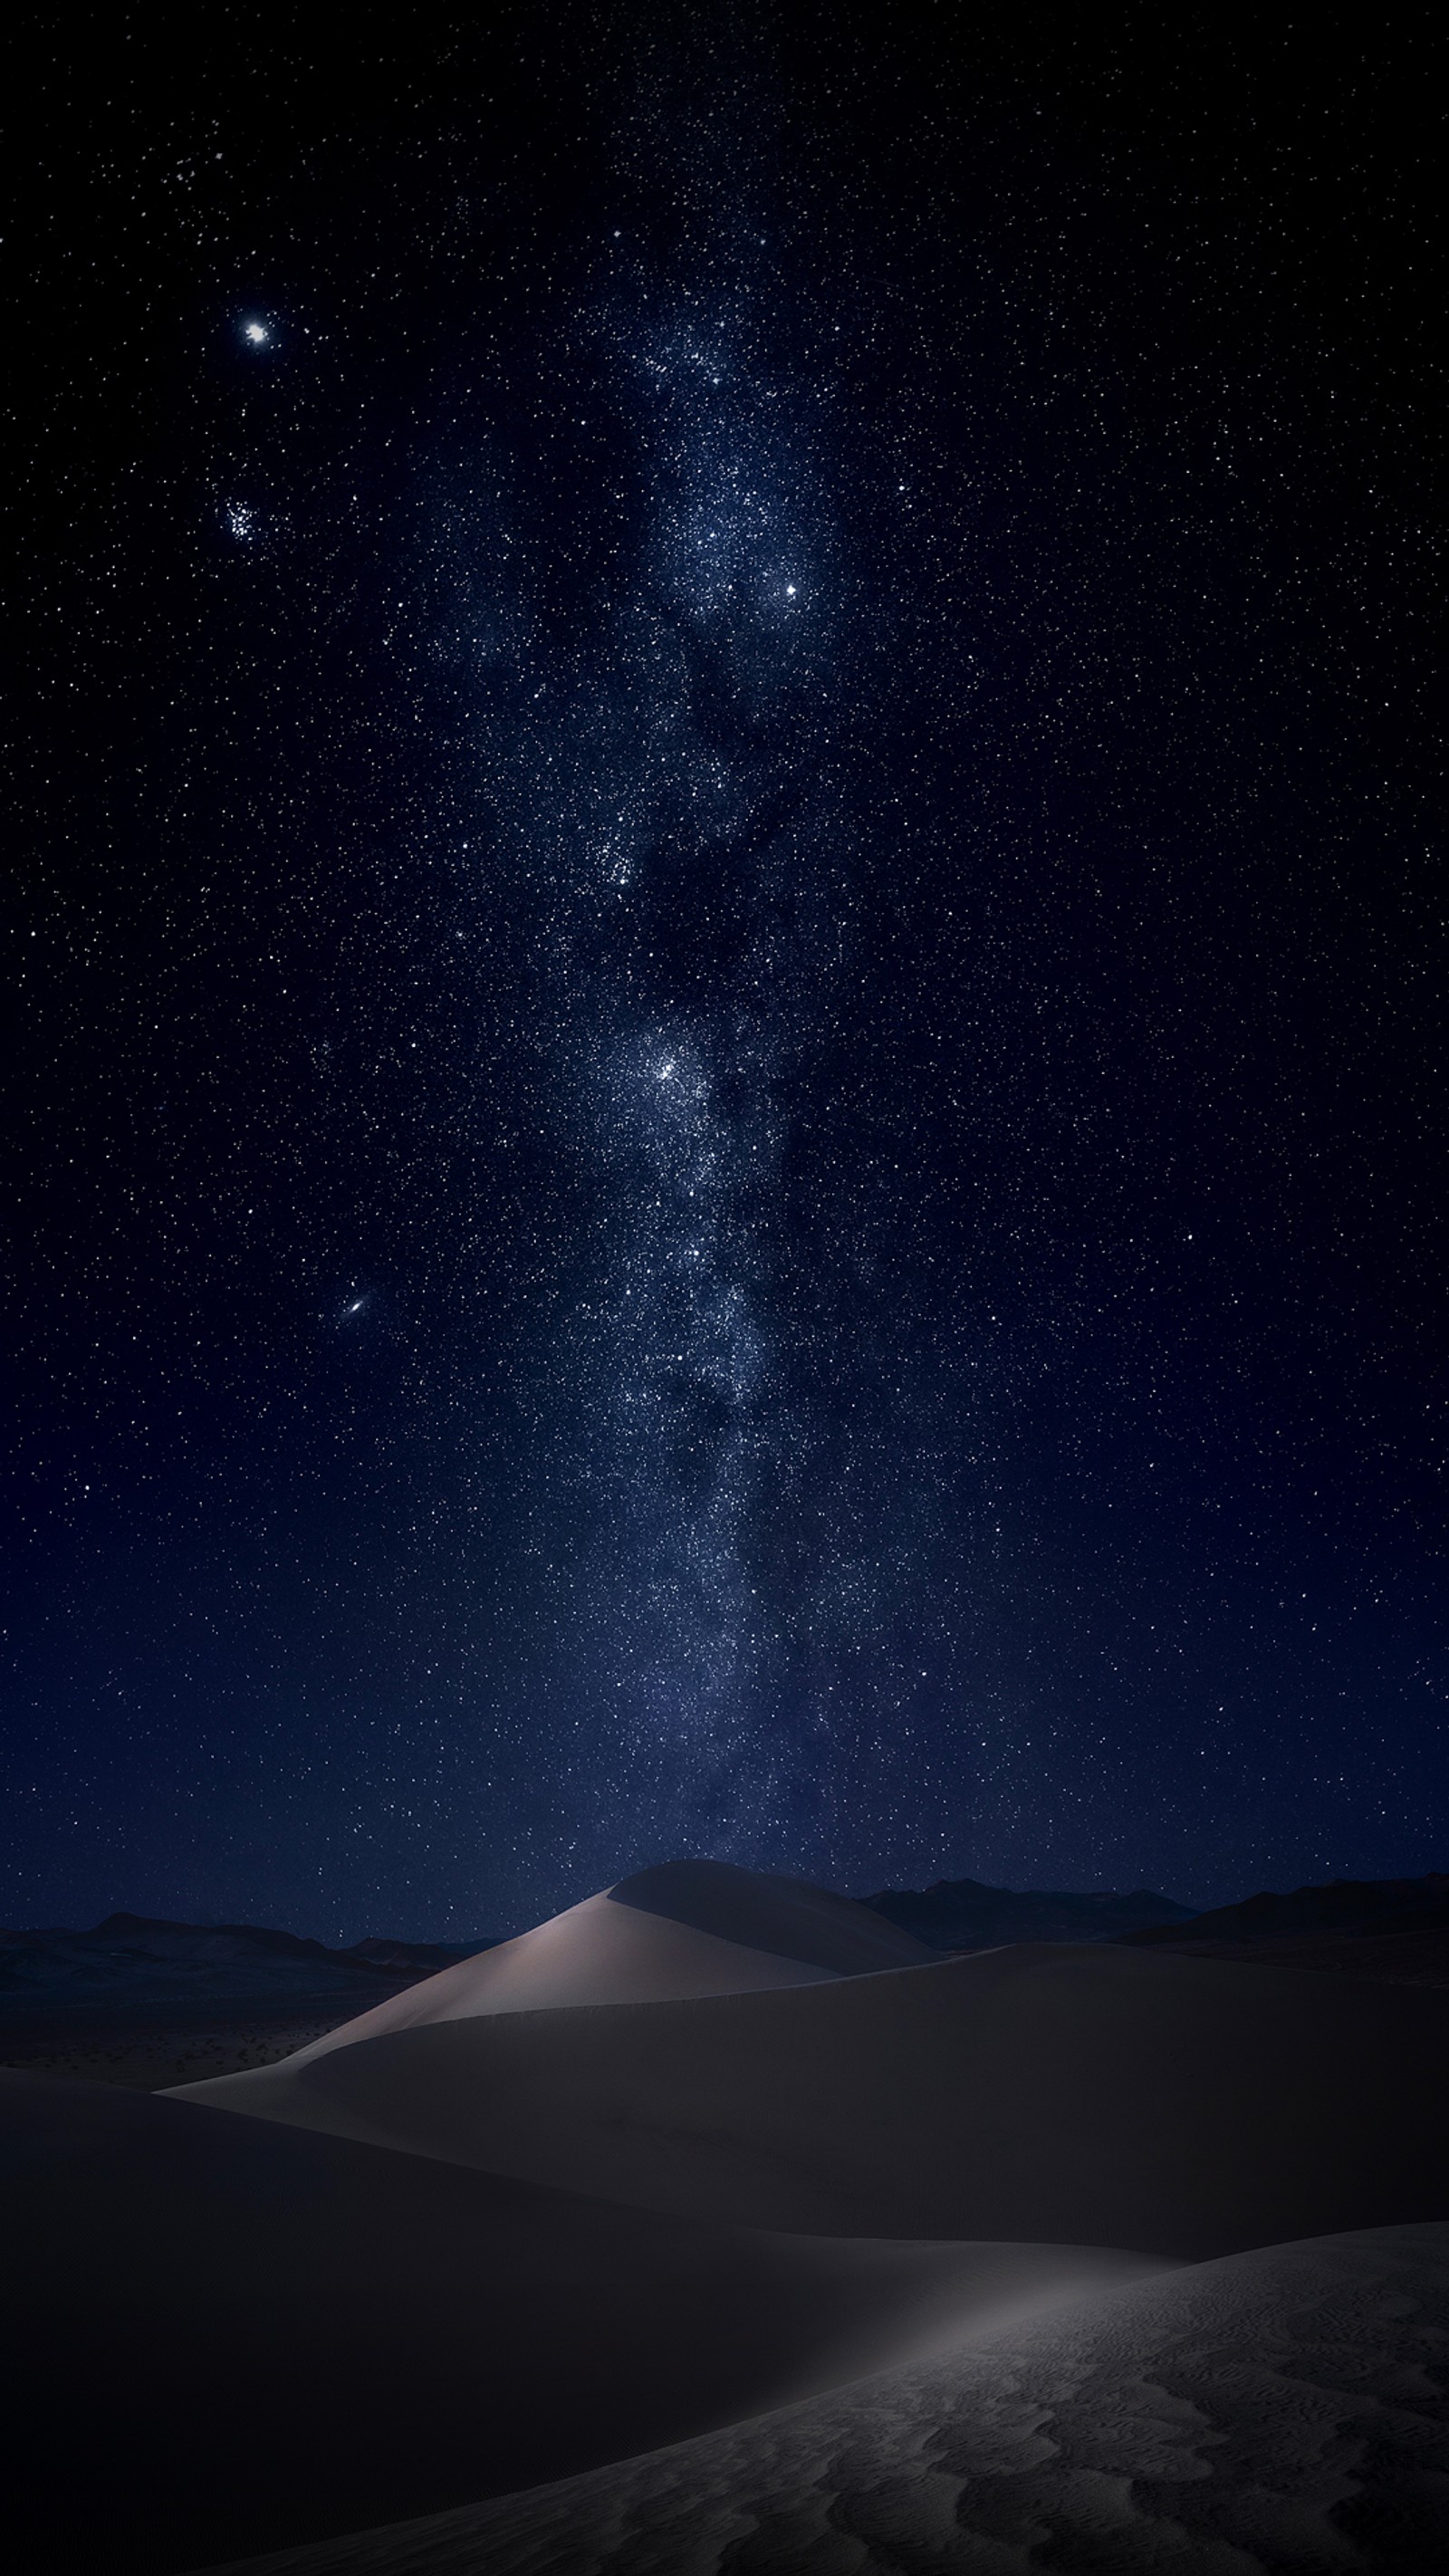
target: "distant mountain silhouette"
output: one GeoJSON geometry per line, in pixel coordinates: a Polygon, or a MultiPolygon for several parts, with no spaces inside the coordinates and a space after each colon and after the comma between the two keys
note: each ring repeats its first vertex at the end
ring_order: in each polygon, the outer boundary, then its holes
{"type": "Polygon", "coordinates": [[[1151,1926],[1169,1934],[1193,1919],[1193,1909],[1149,1890],[1101,1894],[1035,1891],[1018,1892],[965,1879],[935,1882],[923,1891],[887,1889],[863,1899],[870,1907],[933,1948],[944,1950],[982,1949],[1019,1941],[1108,1941],[1151,1926]]]}
{"type": "Polygon", "coordinates": [[[7,2017],[76,2012],[137,2015],[157,2007],[314,2009],[329,2007],[362,2009],[390,1992],[491,1945],[485,1940],[454,1944],[412,1943],[373,1937],[342,1951],[272,1927],[233,1924],[197,1925],[116,1912],[91,1929],[0,1930],[0,2011],[7,2017]]]}
{"type": "Polygon", "coordinates": [[[1168,1944],[1178,1948],[1200,1943],[1280,1941],[1328,1935],[1351,1939],[1390,1933],[1402,1935],[1449,1930],[1449,1874],[1431,1873],[1421,1878],[1364,1882],[1346,1881],[1301,1887],[1289,1893],[1263,1892],[1234,1904],[1200,1913],[1186,1927],[1154,1923],[1122,1931],[1117,1937],[1139,1945],[1168,1944]]]}
{"type": "Polygon", "coordinates": [[[344,1955],[379,1968],[432,1973],[497,1945],[497,1935],[456,1943],[421,1943],[372,1937],[351,1945],[344,1955]]]}
{"type": "MultiPolygon", "coordinates": [[[[0,2019],[15,2028],[53,2021],[141,2022],[149,2015],[313,2014],[341,2019],[361,2013],[410,1985],[498,1945],[490,1938],[434,1944],[373,1936],[340,1950],[277,1928],[248,1924],[198,1925],[117,1912],[89,1929],[0,1930],[0,2019]]],[[[1449,1972],[1449,1873],[1418,1878],[1304,1887],[1283,1895],[1267,1891],[1203,1914],[1147,1889],[1103,1894],[1002,1889],[968,1879],[935,1882],[923,1890],[885,1889],[863,1900],[874,1913],[938,1952],[982,1950],[1017,1942],[1121,1942],[1223,1955],[1268,1955],[1305,1966],[1358,1966],[1353,1946],[1376,1934],[1419,1942],[1413,1957],[1360,1955],[1363,1967],[1442,1980],[1449,1972]]],[[[649,1905],[648,1886],[667,1872],[643,1873],[619,1893],[619,1902],[649,1905]]]]}

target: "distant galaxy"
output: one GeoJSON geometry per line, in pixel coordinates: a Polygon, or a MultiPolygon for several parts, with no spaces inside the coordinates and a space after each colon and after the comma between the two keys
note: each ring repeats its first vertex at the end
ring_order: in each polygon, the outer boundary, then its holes
{"type": "MultiPolygon", "coordinates": [[[[610,576],[586,649],[534,640],[527,722],[516,717],[511,674],[482,721],[483,791],[502,823],[536,918],[560,1112],[605,1182],[602,1245],[587,1291],[561,1319],[557,1365],[578,1406],[576,1474],[594,1493],[597,1527],[568,1570],[583,1615],[563,1651],[595,1707],[594,1746],[648,1784],[659,1831],[687,1843],[755,1850],[765,1819],[790,1816],[809,1795],[815,1565],[787,1602],[772,1577],[772,1527],[815,1468],[830,1399],[789,1334],[790,1150],[831,1009],[851,895],[851,851],[861,823],[832,772],[852,703],[854,587],[832,502],[833,442],[788,371],[770,372],[780,305],[750,231],[735,221],[663,299],[647,269],[628,257],[583,320],[602,355],[641,505],[629,563],[610,576]]],[[[527,622],[526,564],[516,617],[527,622]]]]}

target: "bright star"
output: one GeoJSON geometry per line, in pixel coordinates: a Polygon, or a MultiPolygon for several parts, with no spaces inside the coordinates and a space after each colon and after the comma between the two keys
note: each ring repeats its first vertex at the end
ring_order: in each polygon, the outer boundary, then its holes
{"type": "Polygon", "coordinates": [[[244,337],[253,346],[264,346],[269,342],[270,334],[267,328],[259,321],[253,320],[244,324],[244,337]]]}

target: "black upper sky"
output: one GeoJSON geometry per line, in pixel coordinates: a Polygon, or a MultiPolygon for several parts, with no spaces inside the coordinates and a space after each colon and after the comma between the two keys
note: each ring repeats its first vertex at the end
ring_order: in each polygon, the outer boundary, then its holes
{"type": "Polygon", "coordinates": [[[790,7],[440,12],[37,13],[19,28],[10,324],[13,1057],[4,1153],[12,1213],[1,1919],[80,1922],[117,1905],[350,1936],[510,1930],[652,1858],[701,1851],[862,1889],[959,1873],[1023,1885],[1157,1885],[1206,1904],[1267,1884],[1446,1864],[1444,924],[1431,616],[1440,514],[1433,15],[995,11],[790,7]]]}

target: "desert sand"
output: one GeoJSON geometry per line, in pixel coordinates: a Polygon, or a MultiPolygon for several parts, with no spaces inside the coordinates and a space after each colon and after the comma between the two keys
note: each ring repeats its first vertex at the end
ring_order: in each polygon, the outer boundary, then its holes
{"type": "Polygon", "coordinates": [[[1432,2566],[1449,2483],[1449,1992],[1136,1948],[1037,1943],[944,1959],[842,1899],[754,1874],[684,1863],[644,1874],[363,2014],[278,2064],[154,2096],[18,2074],[0,2078],[0,2142],[10,2226],[7,2500],[24,2576],[158,2576],[244,2565],[370,2576],[605,2576],[915,2576],[940,2570],[1307,2576],[1432,2566]]]}
{"type": "Polygon", "coordinates": [[[1023,2313],[1084,2286],[1141,2275],[1143,2260],[1096,2249],[844,2242],[705,2226],[107,2087],[0,2074],[0,2162],[7,2221],[3,2395],[6,2551],[25,2576],[158,2576],[196,2561],[517,2488],[773,2406],[956,2337],[969,2321],[1023,2313]]]}
{"type": "Polygon", "coordinates": [[[766,2418],[490,2506],[251,2563],[244,2576],[807,2576],[1023,2576],[1033,2568],[1080,2576],[1423,2576],[1449,2563],[1449,2460],[1442,2384],[1449,2336],[1449,2227],[1438,2225],[1346,2235],[1241,2255],[1067,2305],[1032,2322],[978,2333],[949,2358],[903,2368],[766,2418]]]}
{"type": "MultiPolygon", "coordinates": [[[[1038,1944],[811,1984],[663,2002],[476,2015],[347,2039],[346,2031],[269,2069],[185,2087],[177,2097],[714,2222],[829,2233],[1104,2243],[1194,2260],[1299,2236],[1436,2216],[1445,2194],[1449,2101],[1449,1993],[1096,1945],[1038,1944]]],[[[430,1992],[424,1985],[398,2001],[409,2012],[430,1992]]]]}

